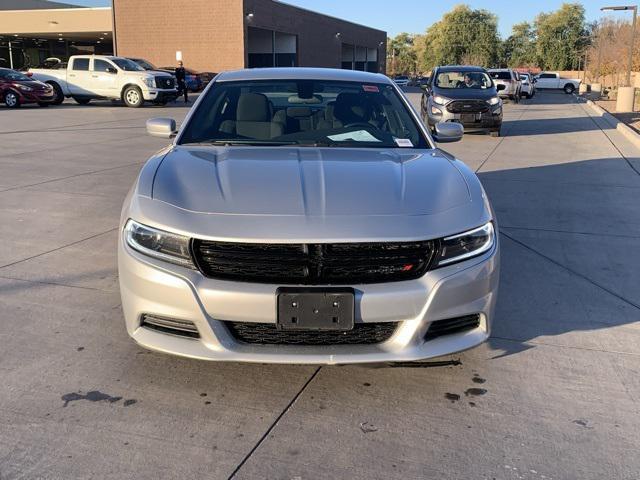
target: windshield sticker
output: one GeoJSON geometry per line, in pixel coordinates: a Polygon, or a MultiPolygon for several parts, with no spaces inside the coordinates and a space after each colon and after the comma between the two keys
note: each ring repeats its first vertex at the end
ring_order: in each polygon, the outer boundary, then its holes
{"type": "Polygon", "coordinates": [[[410,139],[396,138],[394,138],[395,142],[398,147],[406,147],[411,148],[414,146],[410,139]]]}
{"type": "Polygon", "coordinates": [[[363,90],[366,92],[370,92],[377,93],[379,92],[379,88],[377,86],[373,85],[363,85],[363,90]]]}
{"type": "Polygon", "coordinates": [[[330,140],[335,141],[345,141],[368,142],[381,142],[381,141],[365,130],[360,130],[351,132],[333,135],[327,136],[330,140]]]}

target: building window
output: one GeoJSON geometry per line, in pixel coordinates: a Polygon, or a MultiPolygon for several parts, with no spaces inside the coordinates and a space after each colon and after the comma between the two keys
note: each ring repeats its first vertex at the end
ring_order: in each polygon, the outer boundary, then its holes
{"type": "Polygon", "coordinates": [[[375,48],[369,48],[361,46],[346,44],[342,43],[341,68],[343,69],[365,71],[377,73],[378,71],[378,50],[375,48]]]}
{"type": "Polygon", "coordinates": [[[297,54],[297,36],[280,32],[252,27],[248,27],[247,32],[248,49],[247,68],[254,68],[277,67],[294,67],[298,65],[297,54]]]}

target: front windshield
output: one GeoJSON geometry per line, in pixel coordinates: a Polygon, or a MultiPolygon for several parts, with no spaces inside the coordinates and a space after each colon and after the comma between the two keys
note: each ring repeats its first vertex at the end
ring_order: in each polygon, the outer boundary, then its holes
{"type": "Polygon", "coordinates": [[[6,69],[0,69],[0,78],[12,81],[32,81],[33,79],[19,72],[12,70],[6,69]]]}
{"type": "Polygon", "coordinates": [[[436,76],[435,86],[440,88],[449,89],[471,88],[478,89],[486,89],[492,87],[492,82],[488,75],[481,71],[447,71],[445,72],[441,72],[436,76]]]}
{"type": "Polygon", "coordinates": [[[113,58],[112,61],[121,69],[125,71],[145,71],[142,67],[136,63],[128,59],[122,58],[113,58]]]}
{"type": "Polygon", "coordinates": [[[147,61],[142,59],[136,59],[135,62],[146,70],[156,70],[156,68],[154,65],[147,61]]]}
{"type": "Polygon", "coordinates": [[[378,148],[430,148],[428,142],[393,86],[385,84],[314,80],[267,80],[261,81],[226,82],[216,83],[201,102],[184,130],[180,143],[200,143],[258,145],[339,146],[360,146],[378,148]]]}

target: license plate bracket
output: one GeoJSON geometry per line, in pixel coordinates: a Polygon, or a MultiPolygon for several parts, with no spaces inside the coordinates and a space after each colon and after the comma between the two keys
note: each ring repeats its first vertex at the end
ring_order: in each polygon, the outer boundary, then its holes
{"type": "Polygon", "coordinates": [[[280,287],[277,291],[277,328],[281,330],[333,331],[347,331],[354,329],[355,294],[352,288],[312,288],[280,287]]]}
{"type": "Polygon", "coordinates": [[[466,123],[472,123],[480,121],[481,117],[481,114],[469,113],[465,113],[467,114],[461,114],[461,122],[466,123]]]}

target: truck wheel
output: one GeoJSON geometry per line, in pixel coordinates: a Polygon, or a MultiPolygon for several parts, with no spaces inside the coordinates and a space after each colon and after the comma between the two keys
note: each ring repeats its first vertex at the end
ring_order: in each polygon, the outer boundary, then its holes
{"type": "Polygon", "coordinates": [[[575,86],[572,84],[566,84],[563,89],[566,94],[572,94],[575,90],[575,86]]]}
{"type": "Polygon", "coordinates": [[[49,83],[53,88],[55,96],[55,98],[51,103],[51,104],[56,105],[60,105],[64,100],[64,94],[61,87],[56,83],[54,82],[49,82],[49,83]]]}
{"type": "Polygon", "coordinates": [[[18,95],[14,92],[10,90],[8,91],[7,91],[4,98],[5,104],[7,107],[12,108],[18,108],[20,105],[20,101],[18,95]]]}
{"type": "Polygon", "coordinates": [[[491,132],[490,133],[490,136],[493,137],[499,137],[501,136],[501,132],[500,128],[489,131],[491,132]]]}
{"type": "Polygon", "coordinates": [[[137,108],[142,106],[144,102],[144,99],[141,91],[139,87],[135,86],[129,86],[124,90],[123,95],[123,101],[127,107],[137,108]]]}
{"type": "Polygon", "coordinates": [[[92,100],[89,98],[83,97],[79,97],[73,96],[75,97],[71,97],[79,104],[82,105],[86,105],[92,100]]]}

